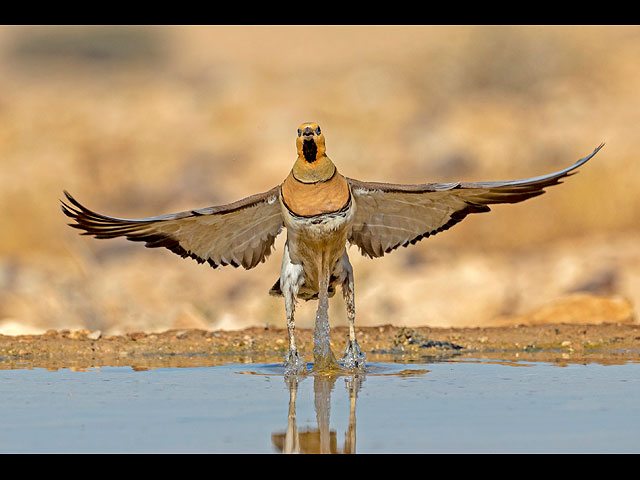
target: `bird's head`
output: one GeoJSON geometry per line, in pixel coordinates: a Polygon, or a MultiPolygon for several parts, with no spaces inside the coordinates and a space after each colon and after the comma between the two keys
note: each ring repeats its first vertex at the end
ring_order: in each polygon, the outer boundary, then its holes
{"type": "Polygon", "coordinates": [[[296,141],[298,156],[303,158],[307,163],[312,163],[320,159],[326,155],[325,139],[318,124],[313,122],[307,122],[300,125],[297,130],[297,137],[296,141]]]}

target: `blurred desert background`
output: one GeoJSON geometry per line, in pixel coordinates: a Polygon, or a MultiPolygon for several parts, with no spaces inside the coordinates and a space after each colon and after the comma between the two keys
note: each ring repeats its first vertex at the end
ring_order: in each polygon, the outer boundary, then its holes
{"type": "MultiPolygon", "coordinates": [[[[549,173],[569,166],[604,141],[607,146],[574,176],[539,197],[520,204],[495,206],[490,213],[472,215],[452,229],[374,261],[361,256],[355,246],[348,251],[355,271],[357,323],[363,326],[481,326],[543,321],[550,308],[564,322],[637,321],[640,292],[640,27],[630,26],[187,26],[183,27],[119,26],[0,26],[0,334],[40,333],[53,329],[84,329],[112,334],[180,328],[237,329],[252,326],[285,327],[283,301],[266,294],[279,275],[284,231],[269,261],[250,271],[228,267],[215,270],[162,249],[149,249],[124,239],[96,240],[68,227],[59,203],[65,188],[90,209],[115,217],[140,218],[230,202],[278,185],[288,174],[295,159],[295,130],[302,121],[318,121],[327,138],[327,152],[344,175],[363,180],[409,183],[519,179],[549,173]]],[[[301,302],[296,313],[298,326],[313,326],[316,302],[301,302]]],[[[331,325],[346,325],[346,314],[340,294],[331,299],[331,325]]]]}

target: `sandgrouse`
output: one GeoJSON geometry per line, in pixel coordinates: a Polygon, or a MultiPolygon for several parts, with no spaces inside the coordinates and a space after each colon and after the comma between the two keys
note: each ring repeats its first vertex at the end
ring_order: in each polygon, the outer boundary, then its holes
{"type": "Polygon", "coordinates": [[[343,177],[326,153],[325,137],[317,123],[303,123],[297,130],[297,158],[291,171],[283,183],[269,190],[229,204],[141,219],[123,219],[106,216],[87,209],[65,191],[69,204],[62,202],[62,211],[76,222],[70,225],[98,238],[125,237],[129,240],[145,242],[145,247],[164,247],[183,257],[190,257],[201,263],[206,262],[213,267],[229,265],[250,269],[265,261],[271,252],[275,239],[285,226],[287,233],[280,276],[269,293],[284,298],[290,346],[285,358],[286,372],[297,373],[307,369],[298,354],[294,332],[294,312],[297,299],[318,299],[314,340],[314,369],[339,367],[329,345],[328,298],[335,293],[336,285],[341,287],[346,304],[349,328],[348,344],[343,359],[345,368],[364,368],[366,358],[357,343],[355,329],[354,276],[346,249],[347,243],[357,246],[362,254],[369,257],[380,257],[400,247],[414,244],[420,240],[448,229],[462,220],[469,214],[490,211],[489,204],[519,202],[544,193],[543,188],[557,184],[594,156],[603,145],[571,166],[555,173],[521,180],[466,183],[391,184],[362,181],[343,177]]]}

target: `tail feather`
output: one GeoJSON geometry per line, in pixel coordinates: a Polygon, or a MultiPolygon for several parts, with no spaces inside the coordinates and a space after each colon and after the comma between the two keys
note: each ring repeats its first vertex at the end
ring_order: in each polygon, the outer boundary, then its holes
{"type": "MultiPolygon", "coordinates": [[[[299,290],[297,298],[307,301],[312,300],[318,300],[318,291],[313,292],[308,289],[307,290],[304,285],[299,290]]],[[[269,295],[276,297],[282,297],[283,295],[280,285],[280,279],[279,277],[269,291],[269,295]]],[[[337,278],[333,274],[330,279],[330,282],[328,290],[328,294],[329,298],[334,297],[336,290],[336,284],[337,278]]]]}

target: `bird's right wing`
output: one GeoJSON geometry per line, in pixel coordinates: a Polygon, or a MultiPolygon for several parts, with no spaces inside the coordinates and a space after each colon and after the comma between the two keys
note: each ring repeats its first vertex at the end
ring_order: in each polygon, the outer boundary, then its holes
{"type": "Polygon", "coordinates": [[[593,157],[604,145],[600,145],[589,155],[579,160],[573,165],[555,173],[521,180],[460,183],[393,184],[361,181],[348,178],[356,207],[353,225],[348,238],[349,242],[358,246],[362,254],[371,257],[380,257],[401,246],[405,247],[427,237],[448,229],[462,220],[469,214],[490,211],[489,204],[508,203],[516,203],[543,194],[544,188],[561,183],[560,179],[574,174],[576,169],[593,157]]]}
{"type": "Polygon", "coordinates": [[[85,231],[82,235],[92,235],[97,238],[113,238],[123,236],[129,240],[146,242],[145,247],[164,247],[181,256],[193,258],[199,263],[207,262],[214,268],[221,265],[242,266],[246,269],[250,269],[265,261],[270,253],[275,240],[283,226],[283,221],[279,199],[280,185],[266,192],[254,195],[230,204],[141,219],[124,219],[106,216],[89,210],[72,197],[68,192],[64,192],[69,203],[62,202],[62,211],[76,222],[68,225],[85,231]]]}

